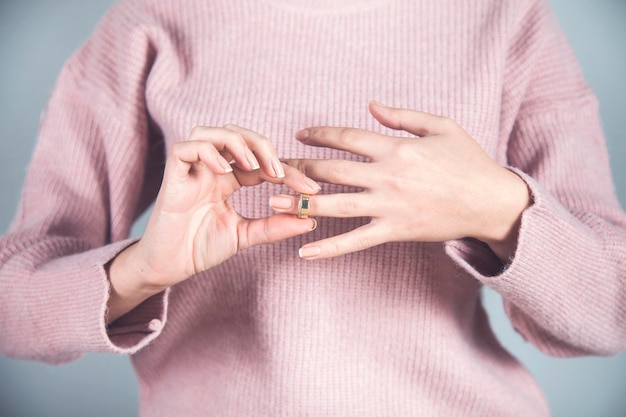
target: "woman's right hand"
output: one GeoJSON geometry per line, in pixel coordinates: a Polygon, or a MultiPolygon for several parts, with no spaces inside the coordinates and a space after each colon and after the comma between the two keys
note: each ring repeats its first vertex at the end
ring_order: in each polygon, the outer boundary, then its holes
{"type": "Polygon", "coordinates": [[[259,219],[246,219],[235,211],[229,199],[241,186],[253,186],[265,181],[285,185],[297,193],[315,194],[320,188],[315,182],[296,169],[281,163],[271,142],[258,133],[228,124],[223,128],[195,127],[188,140],[173,144],[166,164],[163,181],[143,237],[114,258],[109,267],[111,290],[107,321],[111,322],[126,313],[151,296],[198,273],[220,264],[238,252],[252,246],[280,241],[312,230],[315,226],[313,219],[298,219],[295,215],[277,214],[259,219]]]}

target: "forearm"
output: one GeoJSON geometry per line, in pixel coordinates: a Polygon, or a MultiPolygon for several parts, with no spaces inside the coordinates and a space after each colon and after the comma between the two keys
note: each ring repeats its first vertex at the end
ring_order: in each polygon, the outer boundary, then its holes
{"type": "Polygon", "coordinates": [[[76,359],[83,353],[115,351],[123,354],[132,350],[111,343],[104,330],[104,315],[109,289],[104,265],[129,243],[124,241],[89,250],[87,245],[76,239],[66,237],[39,235],[23,231],[17,232],[0,239],[3,255],[0,261],[0,280],[3,288],[0,305],[0,351],[6,355],[35,360],[58,363],[76,359]]]}
{"type": "Polygon", "coordinates": [[[617,207],[603,212],[603,217],[590,211],[573,213],[550,194],[545,188],[530,177],[521,174],[532,193],[532,205],[524,211],[514,256],[505,270],[489,263],[480,247],[455,241],[447,244],[446,250],[453,259],[476,279],[484,283],[502,296],[509,316],[516,330],[542,351],[555,356],[603,355],[619,353],[626,345],[626,330],[624,318],[624,291],[623,278],[626,272],[622,259],[626,249],[626,219],[617,207]]]}

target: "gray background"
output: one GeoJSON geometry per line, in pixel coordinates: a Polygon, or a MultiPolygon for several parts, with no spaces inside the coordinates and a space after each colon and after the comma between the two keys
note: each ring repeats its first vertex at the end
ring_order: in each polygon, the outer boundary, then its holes
{"type": "MultiPolygon", "coordinates": [[[[15,211],[27,165],[35,142],[40,112],[46,103],[58,72],[66,59],[86,38],[113,0],[86,1],[82,0],[0,0],[0,233],[4,233],[15,211]]],[[[137,414],[137,385],[127,357],[91,354],[74,363],[57,367],[43,364],[0,357],[0,417],[17,417],[132,416],[137,414]]],[[[611,155],[613,173],[622,207],[626,206],[626,0],[550,0],[553,8],[577,54],[587,79],[598,95],[601,103],[601,114],[611,155]]],[[[486,292],[486,301],[495,328],[502,341],[532,372],[545,390],[556,417],[626,417],[626,353],[610,358],[555,359],[540,353],[516,334],[502,313],[501,301],[495,293],[486,292]]],[[[134,233],[140,233],[144,219],[136,227],[134,233]]]]}

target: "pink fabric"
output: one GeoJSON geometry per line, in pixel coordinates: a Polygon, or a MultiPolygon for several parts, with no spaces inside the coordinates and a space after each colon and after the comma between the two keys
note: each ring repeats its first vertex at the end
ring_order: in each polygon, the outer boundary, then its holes
{"type": "MultiPolygon", "coordinates": [[[[542,0],[461,2],[406,0],[260,1],[223,0],[123,1],[106,16],[94,34],[63,70],[42,122],[40,139],[28,175],[18,216],[0,243],[0,349],[4,354],[61,363],[95,350],[130,354],[140,380],[141,416],[545,416],[550,413],[542,394],[527,371],[498,344],[479,300],[482,284],[502,294],[513,325],[539,349],[556,356],[617,353],[626,344],[626,219],[614,195],[594,95],[584,83],[572,54],[542,0]],[[373,99],[392,105],[447,115],[460,123],[493,157],[525,177],[535,202],[524,214],[516,257],[504,268],[484,245],[470,239],[443,243],[392,243],[332,260],[302,262],[296,252],[302,243],[351,229],[364,220],[322,218],[314,234],[247,251],[145,303],[108,329],[103,322],[109,288],[104,265],[126,246],[130,225],[156,196],[166,148],[186,138],[193,126],[236,123],[268,135],[284,157],[355,158],[332,150],[305,147],[293,139],[294,131],[312,125],[352,126],[386,132],[367,114],[366,103],[373,99]]],[[[233,203],[247,216],[269,215],[268,197],[285,189],[266,185],[238,192],[233,203]]],[[[341,187],[325,186],[323,193],[346,191],[341,187]]]]}

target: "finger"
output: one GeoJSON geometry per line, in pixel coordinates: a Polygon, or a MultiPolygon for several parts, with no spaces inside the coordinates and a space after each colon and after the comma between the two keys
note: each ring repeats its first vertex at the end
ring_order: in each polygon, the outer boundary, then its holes
{"type": "Polygon", "coordinates": [[[315,194],[321,190],[320,185],[315,181],[294,167],[281,163],[284,177],[272,177],[260,170],[248,172],[235,168],[234,173],[237,180],[242,186],[255,186],[265,181],[277,184],[284,184],[292,190],[299,193],[315,194]]]}
{"type": "Polygon", "coordinates": [[[349,152],[376,160],[390,152],[396,144],[396,138],[361,129],[342,127],[317,126],[307,128],[297,132],[294,137],[304,144],[312,146],[332,148],[349,152]]]}
{"type": "Polygon", "coordinates": [[[284,214],[278,214],[269,217],[258,219],[246,219],[240,223],[238,232],[239,240],[239,249],[242,250],[253,246],[270,243],[274,243],[315,230],[317,223],[314,219],[299,219],[293,216],[284,214]]]}
{"type": "Polygon", "coordinates": [[[189,138],[187,142],[196,142],[200,143],[204,142],[213,145],[221,154],[231,156],[239,168],[246,170],[252,170],[259,169],[260,165],[256,157],[250,148],[245,138],[239,133],[223,128],[219,128],[199,126],[193,128],[189,138]]]}
{"type": "Polygon", "coordinates": [[[343,160],[301,159],[287,159],[282,161],[286,164],[299,170],[314,180],[332,184],[336,184],[356,187],[361,188],[367,188],[373,184],[374,180],[380,176],[380,172],[377,172],[377,168],[373,164],[360,162],[343,160]]]}
{"type": "Polygon", "coordinates": [[[452,119],[446,117],[434,115],[429,113],[406,109],[389,107],[377,102],[373,101],[368,104],[370,112],[380,123],[389,128],[397,130],[403,130],[421,137],[446,133],[459,127],[452,119]]]}
{"type": "Polygon", "coordinates": [[[378,245],[384,243],[384,240],[379,232],[377,227],[371,223],[345,233],[305,245],[299,249],[299,257],[309,260],[330,258],[356,252],[370,248],[378,245]]]}
{"type": "MultiPolygon", "coordinates": [[[[308,216],[317,216],[342,218],[365,217],[375,217],[379,214],[369,195],[364,193],[349,193],[329,194],[310,196],[308,204],[308,216]]],[[[276,211],[281,213],[298,214],[298,208],[300,196],[296,195],[281,194],[270,197],[270,206],[276,211]]]]}
{"type": "Polygon", "coordinates": [[[254,131],[231,124],[227,124],[224,128],[240,134],[244,139],[257,158],[260,163],[261,168],[265,173],[271,177],[282,178],[285,174],[281,163],[277,155],[276,150],[272,142],[266,137],[254,131]]]}
{"type": "Polygon", "coordinates": [[[198,167],[206,167],[216,174],[224,174],[232,171],[232,167],[220,153],[213,144],[207,141],[186,141],[175,143],[171,149],[165,175],[170,175],[180,179],[186,179],[194,165],[198,167]]]}

